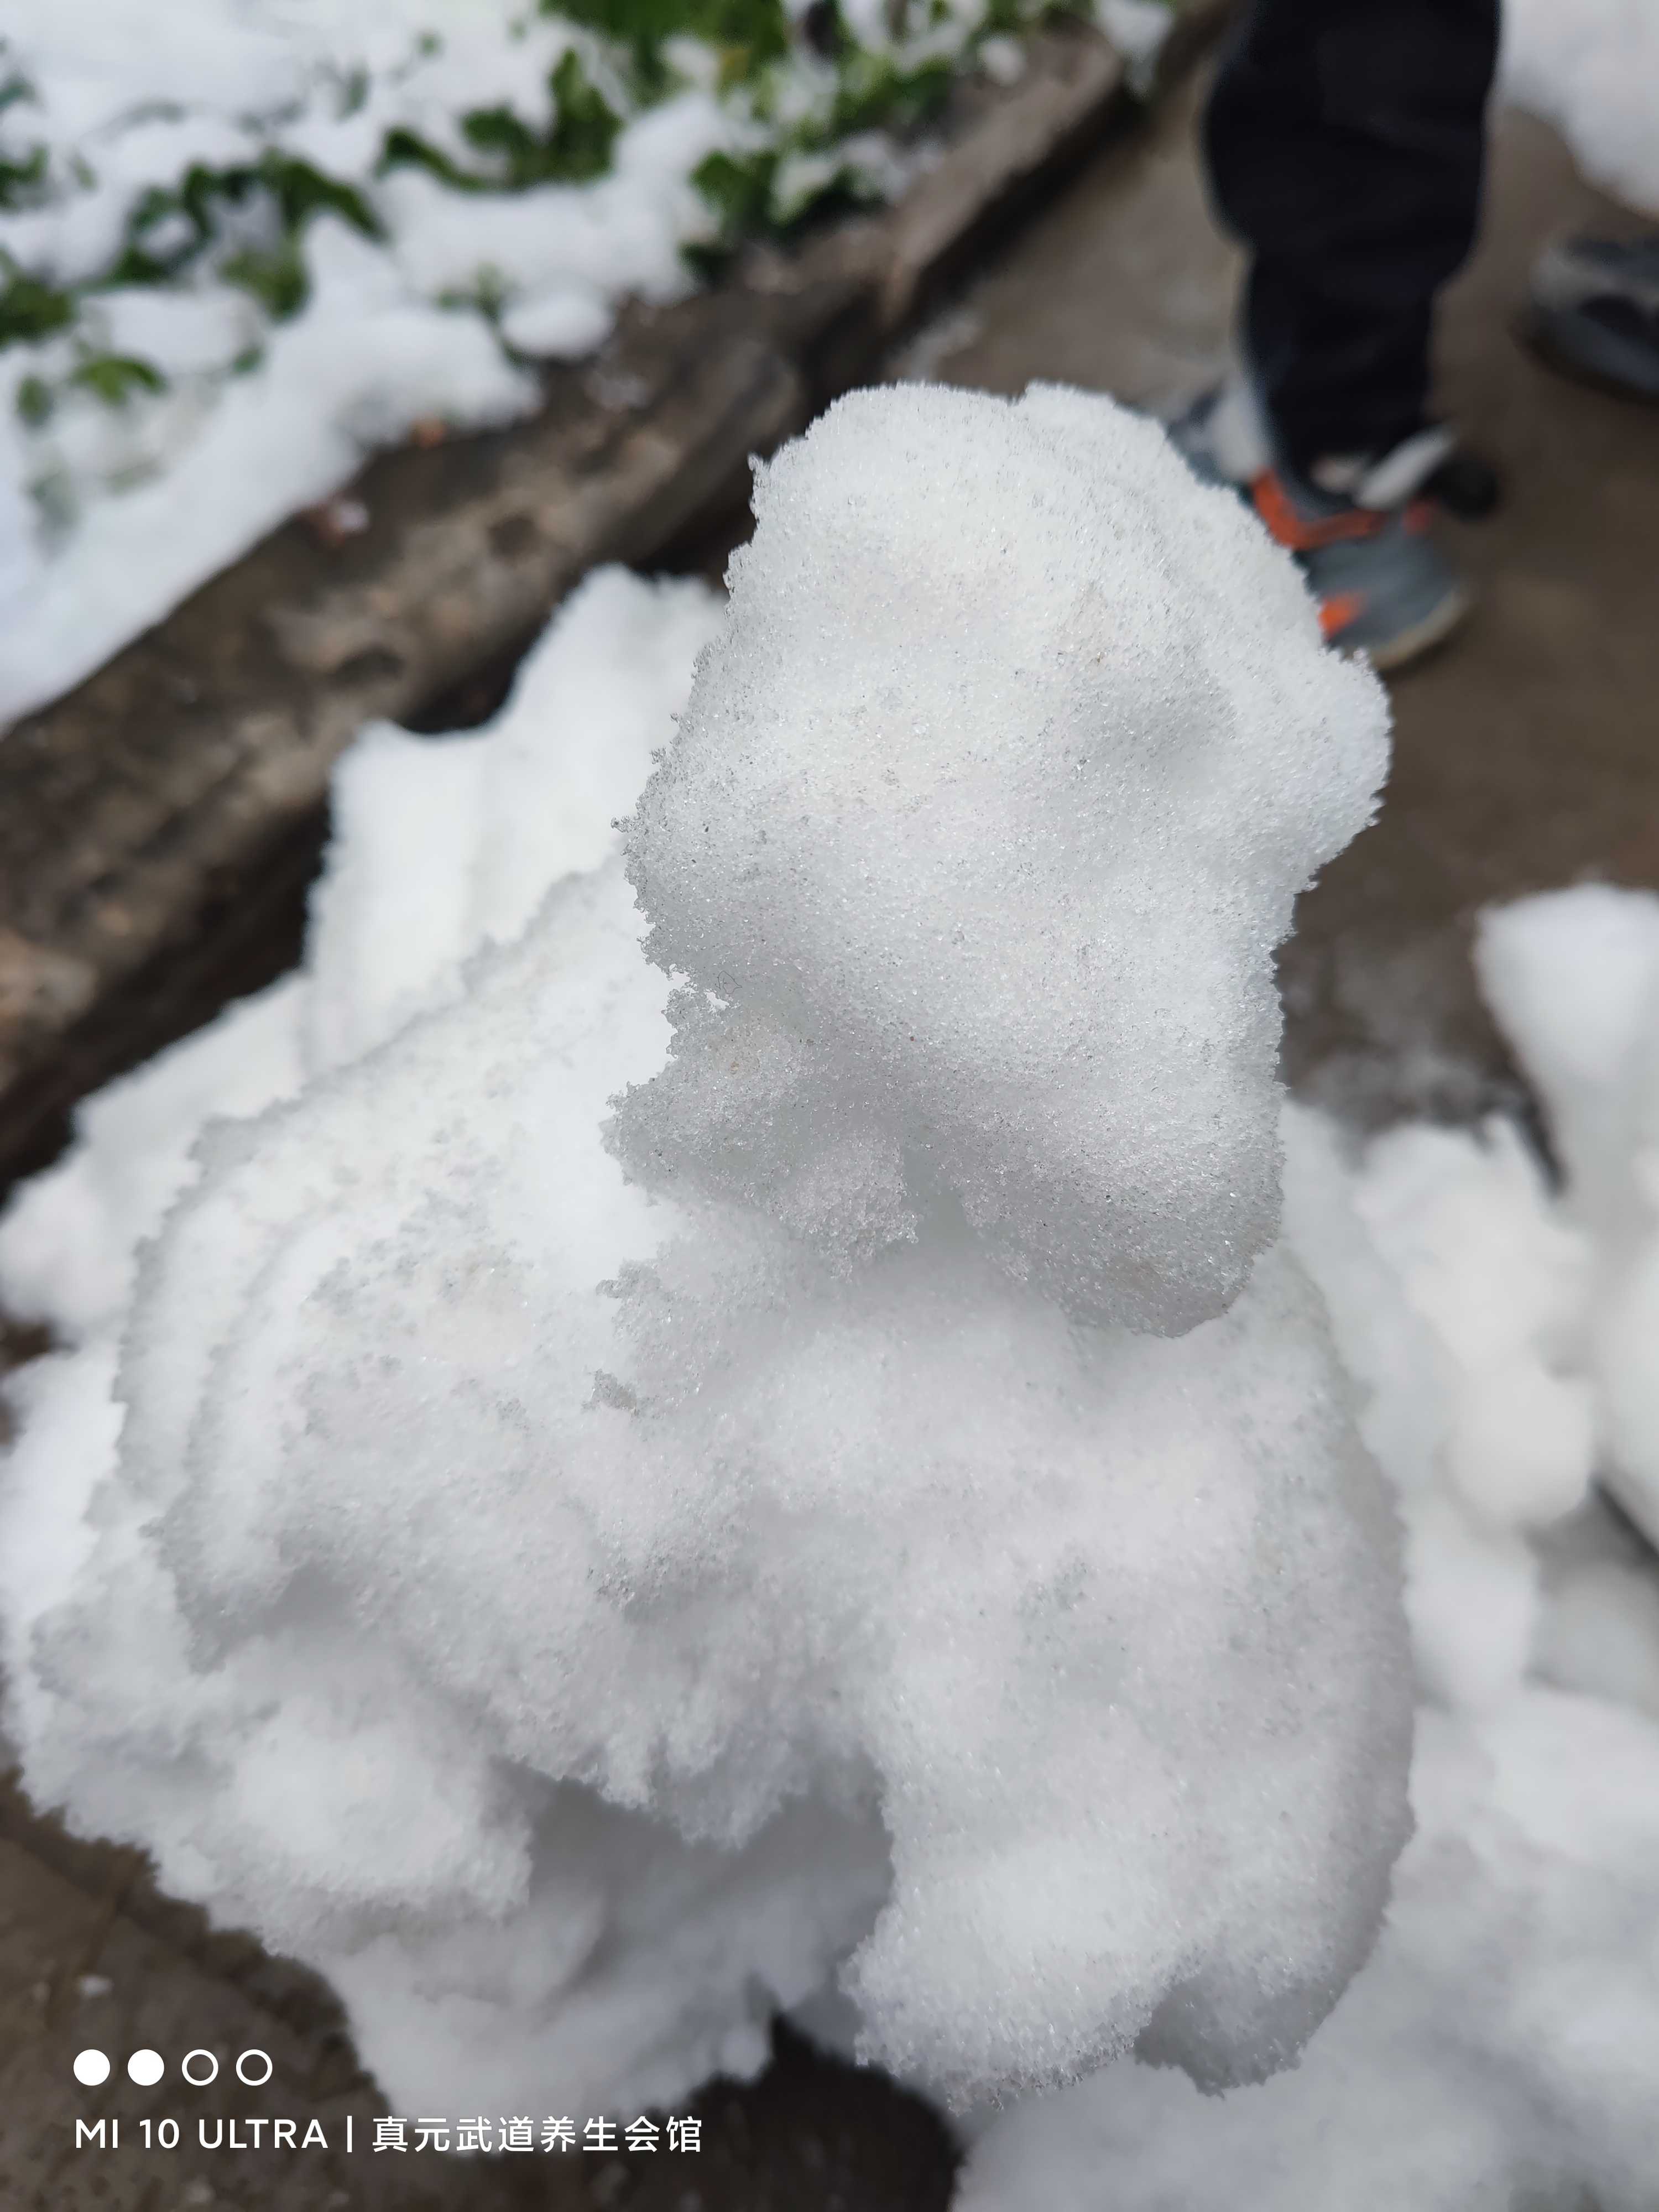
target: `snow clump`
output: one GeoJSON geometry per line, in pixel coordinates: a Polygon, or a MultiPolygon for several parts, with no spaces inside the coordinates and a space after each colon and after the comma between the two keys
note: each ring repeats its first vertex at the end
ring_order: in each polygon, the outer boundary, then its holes
{"type": "Polygon", "coordinates": [[[1299,650],[1305,599],[1293,570],[1264,557],[1257,534],[1179,482],[1160,434],[1073,392],[1039,388],[1012,410],[964,392],[908,389],[846,401],[761,477],[757,540],[735,560],[731,621],[631,830],[629,870],[652,922],[651,957],[684,975],[672,1068],[622,1115],[623,1155],[642,1176],[677,1178],[780,1214],[828,1252],[853,1255],[909,1238],[955,1208],[999,1264],[1082,1319],[1177,1331],[1222,1311],[1278,1227],[1278,1006],[1268,954],[1288,930],[1294,896],[1364,820],[1382,767],[1383,719],[1375,687],[1353,668],[1299,650]]]}
{"type": "Polygon", "coordinates": [[[1504,2212],[1522,2203],[1635,2212],[1650,2203],[1659,2152],[1653,2063],[1659,2040],[1659,1564],[1638,1528],[1659,1545],[1659,897],[1589,885],[1528,899],[1482,918],[1475,952],[1482,988],[1543,1108],[1563,1184],[1555,1188],[1517,1130],[1499,1120],[1472,1131],[1406,1125],[1350,1157],[1331,1124],[1295,1108],[1286,1118],[1288,1237],[1325,1294],[1342,1358],[1361,1388],[1360,1428],[1395,1488],[1406,1528],[1407,1600],[1421,1698],[1411,1790],[1417,1831],[1399,1863],[1379,1946],[1292,2073],[1215,2100],[1176,2077],[1126,2063],[989,2125],[966,2169],[956,2211],[1217,2212],[1243,2201],[1262,2212],[1304,2212],[1334,2202],[1359,2212],[1504,2212]],[[1589,1492],[1592,1472],[1631,1515],[1623,1521],[1589,1492]]]}
{"type": "MultiPolygon", "coordinates": [[[[206,1129],[119,1305],[112,1242],[76,1348],[27,1370],[0,1516],[10,1721],[36,1800],[152,1851],[165,1884],[329,1973],[349,2004],[364,2057],[405,2109],[539,2097],[629,2111],[763,2062],[765,2018],[839,1982],[860,2011],[864,2051],[959,2101],[1068,2076],[1133,2047],[1215,2087],[1291,2060],[1370,1948],[1401,1838],[1411,1702],[1391,1508],[1358,1434],[1320,1300],[1278,1233],[1273,946],[1310,873],[1368,818],[1385,750],[1376,682],[1323,651],[1306,592],[1236,502],[1194,483],[1155,427],[1075,393],[1001,400],[911,387],[845,401],[765,474],[727,618],[629,831],[627,874],[586,809],[566,836],[557,795],[581,785],[617,804],[616,700],[640,701],[625,620],[608,672],[516,729],[426,749],[380,732],[349,763],[283,1099],[206,1129]],[[434,884],[426,951],[395,942],[413,868],[434,884]]],[[[99,1203],[93,1115],[82,1148],[0,1233],[0,1291],[64,1316],[79,1286],[39,1267],[44,1207],[99,1203]]],[[[687,638],[696,598],[659,603],[687,638]]]]}
{"type": "Polygon", "coordinates": [[[1659,144],[1654,131],[1654,85],[1659,82],[1659,9],[1644,0],[1504,0],[1501,84],[1510,99],[1549,120],[1563,133],[1589,179],[1635,208],[1659,216],[1659,144]]]}

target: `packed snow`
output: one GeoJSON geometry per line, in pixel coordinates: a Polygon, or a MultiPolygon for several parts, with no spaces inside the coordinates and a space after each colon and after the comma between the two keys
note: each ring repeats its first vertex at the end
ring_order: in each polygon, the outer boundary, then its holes
{"type": "Polygon", "coordinates": [[[845,401],[759,478],[756,539],[733,566],[729,616],[698,587],[599,576],[559,619],[500,726],[440,743],[372,731],[349,760],[306,972],[92,1103],[66,1162],[23,1194],[0,1232],[0,1292],[66,1340],[21,1376],[0,1540],[11,1727],[36,1799],[152,1852],[165,1885],[328,1972],[388,2094],[411,2110],[541,2094],[628,2110],[762,2061],[766,2016],[839,1984],[858,2005],[864,2051],[958,2103],[1061,2077],[1134,2047],[1212,2084],[1259,2078],[1292,2057],[1370,1948],[1404,1826],[1410,1694],[1394,1526],[1317,1299],[1278,1229],[1272,951],[1300,884],[1367,818],[1384,761],[1386,708],[1373,678],[1325,653],[1303,586],[1235,501],[1194,484],[1156,427],[1084,395],[1039,391],[1021,403],[910,387],[845,401]],[[629,824],[627,874],[604,825],[639,793],[651,744],[668,745],[629,824]]]}
{"type": "Polygon", "coordinates": [[[867,434],[875,400],[836,410],[763,479],[757,546],[739,554],[728,631],[633,825],[629,871],[653,924],[650,956],[685,976],[671,1069],[623,1109],[623,1157],[637,1169],[782,1214],[835,1254],[909,1237],[925,1211],[947,1199],[1006,1270],[1089,1320],[1182,1329],[1220,1310],[1277,1229],[1277,1000],[1267,951],[1288,932],[1293,896],[1363,822],[1382,768],[1382,708],[1361,678],[1281,646],[1304,611],[1299,580],[1170,477],[1162,433],[1077,393],[1038,387],[1012,416],[963,392],[894,394],[890,438],[867,434]],[[969,516],[981,501],[1000,540],[992,559],[982,529],[934,535],[934,503],[946,490],[969,516]],[[1132,757],[1101,740],[1108,715],[1146,733],[1132,757]]]}

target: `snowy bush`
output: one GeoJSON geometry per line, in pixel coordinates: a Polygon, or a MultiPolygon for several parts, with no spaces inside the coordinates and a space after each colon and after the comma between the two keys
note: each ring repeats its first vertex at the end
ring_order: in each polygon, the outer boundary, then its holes
{"type": "Polygon", "coordinates": [[[495,731],[435,744],[374,731],[349,760],[306,972],[96,1101],[65,1164],[23,1194],[0,1233],[0,1289],[72,1340],[22,1376],[0,1541],[12,1728],[36,1799],[152,1851],[166,1885],[323,1967],[346,1997],[365,2057],[408,2109],[541,2094],[628,2109],[761,2059],[764,2015],[842,1981],[870,2053],[957,2100],[1066,2077],[1133,2048],[1216,2087],[1291,2060],[1370,1947],[1401,1840],[1410,1702],[1392,1522],[1315,1292],[1279,1231],[1273,951],[1299,886],[1366,818],[1383,761],[1384,706],[1373,678],[1324,653],[1301,584],[1234,501],[1194,484],[1154,427],[1076,393],[1004,401],[908,388],[843,402],[765,473],[724,623],[700,589],[599,577],[559,622],[495,731]],[[701,644],[687,713],[631,817],[625,872],[605,826],[636,793],[701,644]],[[183,1126],[234,1107],[183,1158],[183,1126]]]}
{"type": "MultiPolygon", "coordinates": [[[[69,685],[278,521],[336,488],[368,450],[433,417],[461,429],[497,425],[535,404],[537,363],[589,354],[626,296],[672,301],[749,235],[784,233],[827,207],[889,199],[927,156],[920,133],[954,81],[987,51],[1004,74],[1022,62],[1015,33],[1054,0],[922,0],[802,9],[791,0],[24,0],[0,38],[0,723],[69,685]]],[[[1138,39],[1167,17],[1138,0],[1110,0],[1138,39]]]]}

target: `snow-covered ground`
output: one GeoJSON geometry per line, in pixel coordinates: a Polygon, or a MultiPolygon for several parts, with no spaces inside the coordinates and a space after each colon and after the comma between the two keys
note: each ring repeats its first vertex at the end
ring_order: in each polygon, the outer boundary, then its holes
{"type": "MultiPolygon", "coordinates": [[[[781,0],[684,0],[682,35],[608,36],[603,27],[663,21],[618,0],[574,0],[561,13],[525,0],[20,0],[0,23],[0,726],[84,675],[282,520],[337,488],[368,453],[433,420],[460,430],[501,423],[534,407],[537,362],[584,356],[602,342],[624,296],[669,301],[694,284],[693,254],[744,229],[777,228],[831,191],[889,198],[926,155],[902,134],[952,73],[979,66],[1018,76],[1022,51],[1007,30],[1041,1],[928,0],[899,11],[872,0],[842,9],[852,41],[834,63],[817,56],[781,0]]],[[[1148,0],[1103,0],[1112,23],[1133,41],[1168,21],[1148,0]]]]}
{"type": "Polygon", "coordinates": [[[374,727],[344,759],[305,969],[85,1105],[75,1148],[0,1221],[0,1300],[53,1325],[65,1348],[16,1378],[21,1432],[0,1491],[9,1722],[36,1794],[158,1853],[165,1881],[325,1966],[395,2103],[559,2094],[619,2109],[759,2062],[764,2007],[801,2004],[848,1963],[872,2050],[965,2102],[1139,2048],[1077,2087],[976,2120],[962,2212],[1506,2210],[1515,2201],[1645,2212],[1659,2159],[1659,1589],[1650,1554],[1588,1498],[1593,1470],[1659,1536],[1659,899],[1581,886],[1486,918],[1481,981],[1548,1115],[1559,1188],[1514,1127],[1396,1129],[1356,1152],[1328,1121],[1287,1108],[1280,1241],[1267,951],[1307,872],[1363,819],[1382,760],[1375,689],[1319,650],[1306,597],[1230,501],[1193,487],[1146,427],[1080,398],[1004,404],[912,389],[841,410],[769,478],[729,619],[702,586],[602,572],[560,614],[493,726],[440,741],[374,727]],[[1401,1514],[1416,1691],[1415,1817],[1378,1947],[1293,2071],[1207,2098],[1291,2058],[1365,1950],[1401,1830],[1402,1632],[1390,1628],[1393,1537],[1348,1428],[1348,1403],[1401,1514]],[[679,737],[632,822],[630,875],[681,991],[647,962],[615,836],[714,641],[679,737]]]}

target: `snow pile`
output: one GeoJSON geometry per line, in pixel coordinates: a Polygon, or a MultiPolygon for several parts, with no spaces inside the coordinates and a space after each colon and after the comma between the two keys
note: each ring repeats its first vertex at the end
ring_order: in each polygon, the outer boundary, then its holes
{"type": "Polygon", "coordinates": [[[971,2156],[953,2205],[963,2212],[1217,2212],[1247,2204],[1255,2212],[1509,2212],[1522,2205],[1646,2212],[1659,2154],[1653,2086],[1659,2015],[1659,1726],[1618,1705],[1535,1687],[1480,1726],[1432,1711],[1420,1715],[1412,1790],[1418,1829],[1396,1871],[1388,1924],[1376,1953],[1294,2069],[1264,2085],[1206,2100],[1177,2075],[1126,2063],[1050,2099],[1030,2101],[994,2125],[971,2156]]]}
{"type": "Polygon", "coordinates": [[[826,195],[888,199],[915,169],[914,126],[975,58],[993,27],[979,0],[943,0],[926,11],[849,8],[834,59],[816,53],[781,0],[679,0],[645,11],[624,0],[29,0],[7,12],[0,61],[0,726],[70,686],[287,516],[331,493],[376,448],[434,419],[458,430],[498,426],[537,404],[537,362],[586,356],[605,338],[625,296],[665,302],[691,288],[698,267],[750,231],[785,228],[826,195]]]}
{"type": "Polygon", "coordinates": [[[137,1252],[198,1172],[191,1148],[210,1118],[250,1116],[387,1039],[422,1008],[460,996],[465,963],[487,943],[519,936],[550,885],[564,875],[595,871],[615,848],[615,822],[632,805],[686,695],[696,655],[715,635],[722,614],[718,596],[693,581],[646,582],[617,568],[594,571],[565,604],[517,673],[509,699],[486,729],[443,738],[414,737],[386,722],[368,725],[336,767],[331,792],[332,841],[313,896],[306,966],[82,1103],[76,1112],[76,1142],[57,1166],[19,1189],[0,1224],[0,1304],[15,1317],[46,1322],[70,1340],[118,1325],[133,1294],[137,1252]]]}
{"type": "Polygon", "coordinates": [[[1523,902],[1488,919],[1477,953],[1486,994],[1546,1106],[1567,1187],[1565,1216],[1589,1240],[1595,1257],[1577,1354],[1595,1393],[1602,1474],[1620,1503],[1659,1544],[1659,896],[1590,886],[1523,902]]]}
{"type": "Polygon", "coordinates": [[[1551,121],[1569,141],[1586,176],[1606,191],[1650,213],[1659,215],[1659,143],[1654,130],[1655,86],[1659,83],[1659,9],[1651,0],[1504,0],[1503,88],[1510,99],[1551,121]]]}
{"type": "MultiPolygon", "coordinates": [[[[1372,678],[1322,653],[1306,593],[1234,501],[1195,485],[1153,427],[1078,394],[1001,400],[908,388],[844,402],[764,475],[729,615],[628,836],[645,916],[593,827],[554,835],[552,794],[627,769],[606,739],[629,665],[548,700],[573,736],[562,757],[520,717],[517,765],[500,733],[416,755],[382,732],[349,765],[337,859],[292,1023],[311,1061],[288,1103],[209,1127],[129,1303],[24,1376],[1,1540],[13,1726],[34,1796],[154,1851],[164,1881],[327,1971],[395,2102],[539,2098],[626,2110],[760,2060],[763,2017],[842,1978],[872,2053],[958,2098],[1057,2076],[1136,2045],[1212,2083],[1261,2076],[1293,2055],[1368,1948],[1400,1839],[1409,1699],[1389,1509],[1356,1436],[1320,1306],[1277,1230],[1270,953],[1299,884],[1366,817],[1382,761],[1384,707],[1372,678]],[[419,860],[438,888],[427,950],[397,943],[419,860]],[[387,1035],[422,973],[442,997],[387,1035]],[[479,811],[469,744],[507,802],[479,811]],[[540,851],[556,885],[520,936],[540,851]]],[[[118,1182],[110,1116],[0,1237],[7,1296],[49,1243],[46,1217],[118,1182]]],[[[613,581],[617,654],[647,602],[613,581]]],[[[696,597],[657,605],[687,646],[696,597]]],[[[64,1316],[76,1286],[57,1279],[33,1305],[64,1316]]]]}
{"type": "Polygon", "coordinates": [[[1329,1126],[1294,1110],[1287,1121],[1289,1237],[1328,1297],[1340,1350],[1365,1392],[1361,1431],[1395,1486],[1407,1528],[1407,1604],[1423,1698],[1412,1791],[1418,1832],[1401,1859],[1380,1946],[1292,2075],[1220,2100],[1200,2100],[1183,2081],[1127,2064],[992,2128],[962,2184],[958,2212],[1255,2206],[1285,2212],[1337,2202],[1364,2211],[1462,2212],[1519,2203],[1644,2208],[1659,2162],[1653,2054],[1659,2051],[1659,1568],[1639,1540],[1583,1498],[1593,1468],[1659,1540],[1659,1322],[1653,1291],[1659,1250],[1659,898],[1591,886],[1526,901],[1485,918],[1476,953],[1485,991],[1544,1105],[1566,1184],[1555,1194],[1514,1129],[1399,1128],[1348,1164],[1329,1126]]]}

